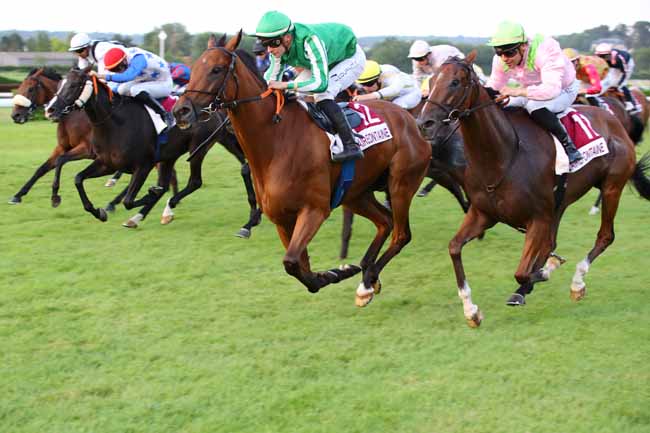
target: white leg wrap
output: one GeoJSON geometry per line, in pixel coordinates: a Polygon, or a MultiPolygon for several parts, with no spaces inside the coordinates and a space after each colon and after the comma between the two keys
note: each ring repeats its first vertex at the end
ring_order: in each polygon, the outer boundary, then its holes
{"type": "Polygon", "coordinates": [[[129,221],[133,222],[133,223],[137,224],[142,221],[144,217],[141,213],[137,213],[137,214],[130,218],[129,221]]]}
{"type": "Polygon", "coordinates": [[[478,306],[472,303],[471,294],[471,289],[466,280],[463,287],[458,289],[458,295],[461,299],[463,303],[463,307],[465,318],[469,319],[477,312],[478,306]]]}
{"type": "Polygon", "coordinates": [[[576,291],[580,291],[585,287],[585,283],[583,278],[589,270],[590,264],[589,260],[586,258],[580,262],[576,266],[576,271],[573,277],[572,281],[571,290],[576,291]]]}
{"type": "Polygon", "coordinates": [[[549,279],[552,272],[557,269],[561,266],[561,263],[559,259],[555,257],[551,256],[547,260],[545,265],[542,270],[542,275],[545,280],[549,279]]]}
{"type": "Polygon", "coordinates": [[[374,292],[373,288],[372,287],[368,288],[366,288],[363,282],[363,280],[359,285],[356,291],[356,294],[360,297],[368,296],[369,294],[373,294],[374,292]]]}
{"type": "Polygon", "coordinates": [[[170,198],[169,200],[168,198],[166,206],[162,214],[163,217],[172,216],[174,215],[174,213],[172,209],[169,205],[170,198]]]}

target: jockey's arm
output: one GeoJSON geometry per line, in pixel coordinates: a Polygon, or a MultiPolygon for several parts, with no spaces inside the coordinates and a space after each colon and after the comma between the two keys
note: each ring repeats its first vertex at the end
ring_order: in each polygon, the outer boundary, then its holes
{"type": "Polygon", "coordinates": [[[295,80],[288,83],[288,90],[298,90],[302,92],[309,92],[320,93],[325,91],[329,84],[328,79],[329,69],[328,64],[327,53],[324,45],[320,39],[315,35],[306,39],[304,44],[305,54],[309,60],[311,65],[310,69],[312,73],[308,79],[301,81],[295,80]]]}
{"type": "Polygon", "coordinates": [[[273,56],[274,55],[269,55],[270,64],[268,68],[264,74],[264,78],[267,82],[272,81],[280,81],[282,72],[283,72],[286,66],[281,62],[281,58],[273,56]]]}
{"type": "Polygon", "coordinates": [[[383,85],[381,89],[374,93],[378,93],[378,99],[383,99],[392,100],[399,96],[400,93],[404,87],[404,82],[400,78],[399,74],[387,74],[387,77],[382,77],[382,81],[383,85]]]}
{"type": "Polygon", "coordinates": [[[132,58],[130,63],[128,67],[124,72],[120,73],[113,74],[109,73],[105,76],[106,81],[120,82],[120,83],[132,81],[139,76],[146,67],[147,63],[145,56],[140,53],[132,58]]]}

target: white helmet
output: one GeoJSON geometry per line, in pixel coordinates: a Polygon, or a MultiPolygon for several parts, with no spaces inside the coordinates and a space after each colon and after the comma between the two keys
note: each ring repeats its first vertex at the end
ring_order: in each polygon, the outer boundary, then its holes
{"type": "Polygon", "coordinates": [[[602,54],[610,54],[614,46],[610,43],[601,43],[596,46],[595,50],[595,54],[597,55],[602,54]]]}
{"type": "Polygon", "coordinates": [[[426,41],[422,40],[417,40],[413,42],[410,48],[408,55],[409,58],[420,58],[425,56],[430,53],[430,46],[426,41]]]}
{"type": "Polygon", "coordinates": [[[77,33],[71,38],[70,43],[70,47],[67,51],[76,51],[86,47],[90,45],[91,40],[88,34],[84,33],[77,33]]]}

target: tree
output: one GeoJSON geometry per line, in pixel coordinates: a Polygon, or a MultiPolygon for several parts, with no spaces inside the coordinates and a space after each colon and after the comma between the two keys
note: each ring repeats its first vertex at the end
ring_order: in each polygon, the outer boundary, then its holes
{"type": "Polygon", "coordinates": [[[630,39],[630,48],[639,48],[650,47],[650,21],[637,21],[632,27],[632,31],[630,39]]]}
{"type": "Polygon", "coordinates": [[[120,42],[126,46],[129,47],[134,45],[133,41],[131,37],[127,35],[118,34],[114,34],[110,39],[116,41],[120,42]]]}
{"type": "Polygon", "coordinates": [[[47,52],[51,51],[51,42],[48,33],[44,31],[38,31],[34,37],[30,38],[27,42],[27,47],[29,51],[36,52],[47,52]]]}
{"type": "Polygon", "coordinates": [[[636,49],[634,53],[635,64],[636,64],[633,76],[635,78],[639,78],[646,79],[650,78],[650,47],[645,47],[636,49]]]}
{"type": "Polygon", "coordinates": [[[11,51],[15,52],[19,51],[23,51],[25,44],[24,40],[22,38],[18,33],[15,32],[4,36],[0,39],[0,51],[11,51]]]}
{"type": "Polygon", "coordinates": [[[383,41],[374,45],[366,54],[367,58],[376,61],[381,64],[390,64],[405,72],[411,72],[411,60],[407,57],[411,42],[400,40],[391,36],[383,41]]]}
{"type": "Polygon", "coordinates": [[[60,39],[56,38],[52,38],[50,42],[51,42],[51,51],[60,52],[65,52],[67,51],[69,47],[69,43],[60,39]]]}
{"type": "Polygon", "coordinates": [[[144,36],[144,40],[142,48],[155,53],[159,53],[159,34],[162,29],[167,35],[165,42],[165,51],[164,56],[167,61],[182,61],[184,57],[190,56],[192,52],[192,37],[187,31],[184,25],[177,23],[169,23],[156,28],[144,36]]]}

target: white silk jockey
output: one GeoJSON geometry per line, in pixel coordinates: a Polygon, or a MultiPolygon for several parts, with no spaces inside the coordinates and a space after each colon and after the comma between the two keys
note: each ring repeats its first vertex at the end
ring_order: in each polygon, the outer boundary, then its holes
{"type": "Polygon", "coordinates": [[[173,89],[173,82],[167,62],[156,55],[150,52],[137,47],[122,49],[124,50],[130,68],[122,73],[115,74],[111,73],[106,74],[106,81],[110,83],[113,82],[118,83],[115,89],[120,95],[131,96],[135,96],[142,91],[146,91],[152,97],[156,99],[164,98],[170,95],[173,89]],[[138,71],[131,70],[131,66],[136,56],[143,56],[146,63],[143,68],[138,71]]]}
{"type": "Polygon", "coordinates": [[[80,70],[92,65],[96,65],[99,73],[104,74],[106,71],[103,60],[107,51],[114,47],[125,48],[124,45],[117,44],[113,42],[105,41],[92,41],[88,48],[89,50],[87,58],[79,57],[78,60],[77,65],[80,70]]]}
{"type": "Polygon", "coordinates": [[[466,56],[456,47],[449,45],[438,45],[434,46],[429,46],[429,52],[411,51],[408,56],[412,59],[412,64],[413,76],[416,80],[418,86],[421,86],[423,81],[427,79],[437,72],[442,64],[451,57],[458,57],[462,59],[466,56]],[[422,61],[417,61],[414,59],[422,57],[426,55],[426,59],[422,61]]]}
{"type": "Polygon", "coordinates": [[[367,83],[359,83],[365,88],[372,91],[371,93],[355,97],[355,101],[361,101],[375,99],[383,99],[388,100],[408,110],[417,106],[421,100],[421,94],[415,79],[411,76],[401,71],[393,65],[384,64],[379,66],[380,73],[372,82],[377,83],[369,87],[365,87],[367,83]]]}

